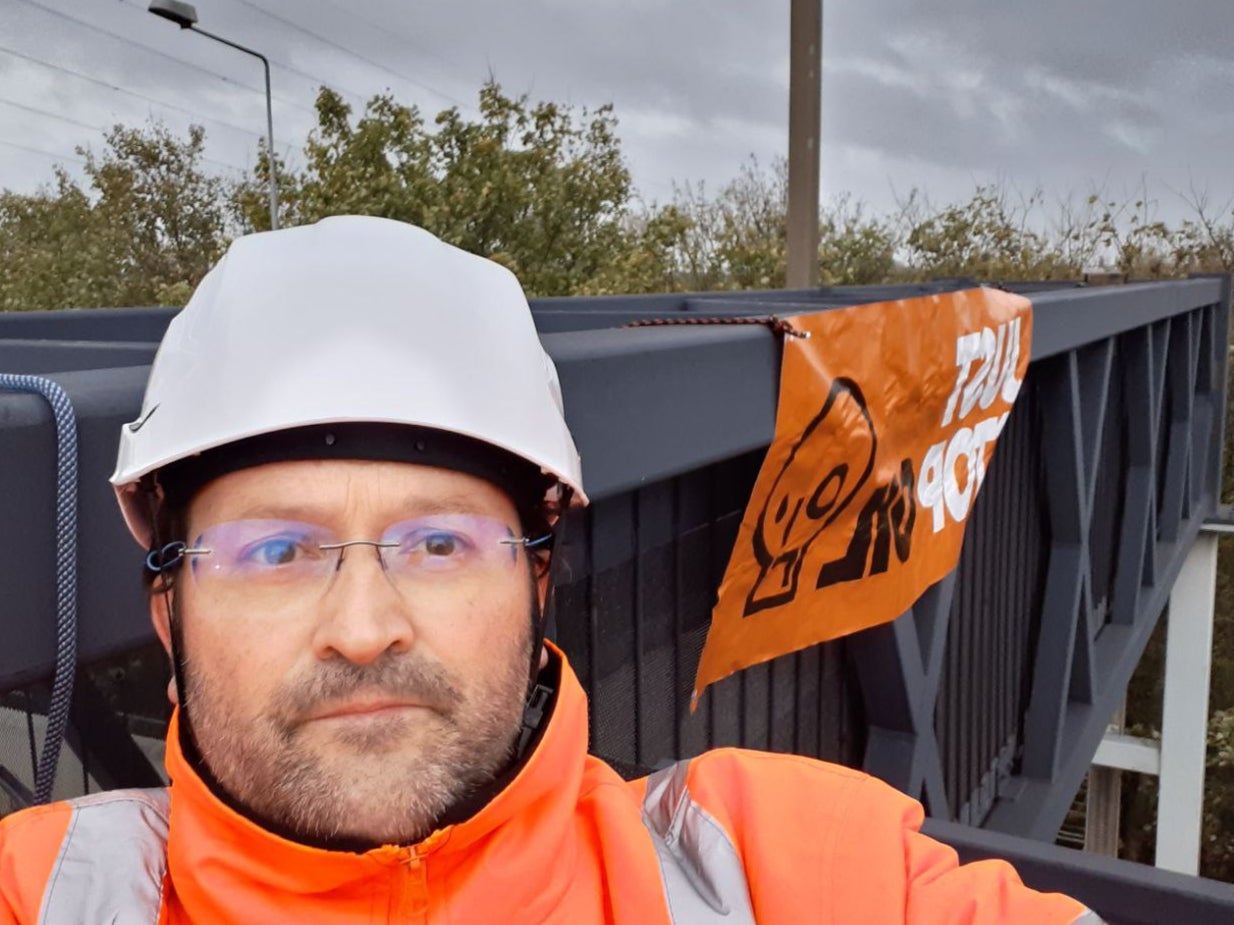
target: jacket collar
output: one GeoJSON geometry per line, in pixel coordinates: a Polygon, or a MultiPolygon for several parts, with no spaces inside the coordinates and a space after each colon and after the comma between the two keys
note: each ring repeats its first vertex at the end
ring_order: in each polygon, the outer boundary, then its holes
{"type": "Polygon", "coordinates": [[[436,871],[451,878],[451,889],[480,864],[502,863],[503,858],[530,873],[532,863],[542,867],[534,876],[521,877],[530,898],[565,890],[573,851],[569,838],[583,775],[588,734],[586,697],[564,656],[553,647],[552,656],[561,660],[561,678],[556,703],[539,740],[505,787],[466,820],[441,828],[416,845],[379,847],[362,853],[313,848],[277,835],[228,806],[197,773],[181,750],[177,715],[173,715],[168,734],[166,767],[172,783],[168,855],[172,884],[180,901],[191,913],[194,905],[217,910],[220,895],[241,896],[248,890],[304,896],[372,889],[364,883],[389,876],[390,868],[413,857],[425,861],[431,879],[436,871]]]}

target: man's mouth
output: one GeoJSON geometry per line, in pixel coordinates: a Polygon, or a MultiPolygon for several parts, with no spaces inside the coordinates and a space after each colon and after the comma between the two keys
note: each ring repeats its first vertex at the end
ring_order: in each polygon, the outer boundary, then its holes
{"type": "Polygon", "coordinates": [[[346,701],[334,703],[312,712],[308,717],[308,721],[381,718],[413,710],[429,709],[422,702],[393,698],[359,698],[346,701]]]}

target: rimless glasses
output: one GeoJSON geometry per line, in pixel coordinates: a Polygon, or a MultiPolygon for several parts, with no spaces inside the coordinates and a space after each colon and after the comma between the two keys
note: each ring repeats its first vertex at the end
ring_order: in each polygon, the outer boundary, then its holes
{"type": "Polygon", "coordinates": [[[174,541],[147,555],[146,567],[153,572],[170,572],[187,562],[195,583],[214,588],[286,593],[326,587],[352,547],[371,546],[388,578],[399,588],[429,584],[445,584],[481,578],[512,569],[520,558],[519,549],[539,547],[549,542],[550,536],[535,538],[517,536],[503,521],[482,515],[453,513],[433,515],[401,521],[386,528],[378,539],[344,539],[322,525],[288,520],[250,519],[229,521],[207,527],[192,543],[174,541]]]}

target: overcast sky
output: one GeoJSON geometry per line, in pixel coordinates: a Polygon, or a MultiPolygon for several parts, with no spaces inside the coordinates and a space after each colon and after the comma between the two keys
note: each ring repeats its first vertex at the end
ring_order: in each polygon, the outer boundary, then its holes
{"type": "MultiPolygon", "coordinates": [[[[1041,186],[1051,198],[1102,188],[1120,199],[1146,184],[1162,218],[1174,220],[1188,210],[1181,197],[1202,191],[1219,208],[1234,194],[1234,3],[1226,0],[825,0],[821,186],[825,197],[847,192],[883,210],[916,186],[938,203],[967,197],[978,182],[1000,181],[1025,192],[1041,186]]],[[[327,82],[355,104],[384,89],[430,113],[455,103],[473,113],[477,88],[490,73],[508,90],[589,107],[614,102],[624,149],[638,189],[646,199],[668,199],[675,181],[704,181],[714,188],[734,176],[751,154],[766,164],[787,152],[788,0],[201,0],[196,4],[201,26],[265,52],[273,60],[275,143],[297,152],[311,124],[315,88],[327,82]]],[[[73,147],[98,140],[102,126],[157,117],[179,130],[193,120],[206,126],[211,166],[221,171],[250,167],[265,120],[260,66],[255,60],[147,14],[145,0],[0,0],[0,186],[29,192],[48,179],[57,157],[74,170],[73,147]]]]}

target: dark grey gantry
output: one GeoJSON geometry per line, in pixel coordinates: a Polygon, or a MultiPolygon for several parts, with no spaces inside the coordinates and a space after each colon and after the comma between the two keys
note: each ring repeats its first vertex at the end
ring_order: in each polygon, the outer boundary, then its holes
{"type": "MultiPolygon", "coordinates": [[[[962,288],[970,281],[825,290],[536,300],[532,308],[545,345],[559,367],[569,422],[583,455],[592,508],[569,523],[558,577],[556,634],[590,694],[593,749],[618,761],[646,766],[728,744],[793,751],[866,768],[925,802],[940,833],[968,853],[1015,855],[1040,885],[1071,890],[1115,922],[1183,921],[1234,915],[1234,891],[1164,874],[1146,879],[1117,862],[1087,864],[1020,837],[1051,840],[1059,828],[1202,522],[1214,513],[1219,494],[1230,293],[1224,277],[1091,289],[1065,285],[1028,285],[1034,304],[1033,363],[972,515],[959,568],[892,624],[750,669],[713,687],[692,716],[688,701],[714,595],[775,420],[780,343],[762,326],[621,327],[632,320],[787,314],[962,288]],[[1182,916],[1158,918],[1153,901],[1182,916]]],[[[79,788],[153,782],[158,776],[131,734],[156,738],[166,720],[162,671],[138,583],[140,555],[123,529],[107,484],[120,424],[136,418],[150,359],[172,312],[161,308],[0,315],[0,372],[49,375],[73,401],[79,439],[78,674],[67,743],[84,766],[79,788]]],[[[34,725],[46,708],[55,650],[55,441],[52,412],[38,395],[0,394],[0,453],[8,487],[0,500],[0,705],[34,725]]],[[[0,733],[0,780],[16,803],[35,760],[21,730],[0,733]]]]}

